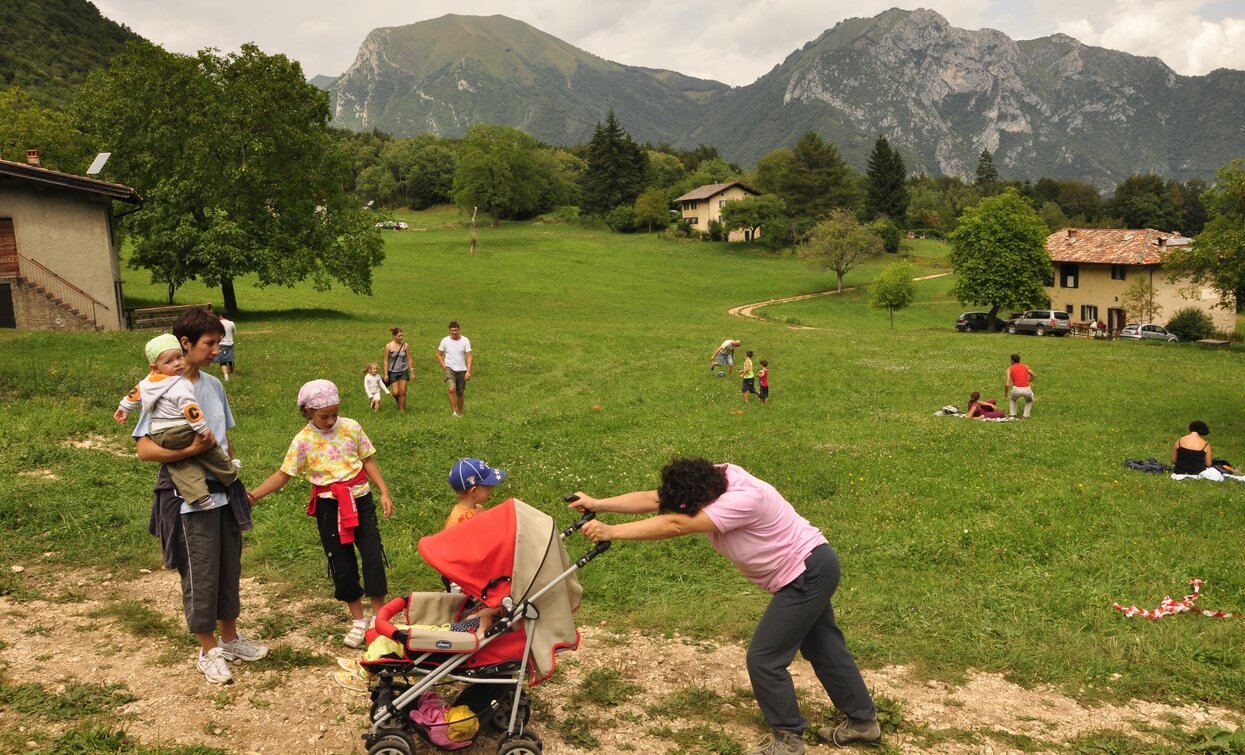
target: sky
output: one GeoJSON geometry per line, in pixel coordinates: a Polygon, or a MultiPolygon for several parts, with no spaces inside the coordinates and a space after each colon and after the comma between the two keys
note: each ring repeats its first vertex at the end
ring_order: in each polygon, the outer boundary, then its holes
{"type": "Polygon", "coordinates": [[[1221,67],[1245,70],[1245,0],[929,0],[911,3],[894,0],[581,0],[360,0],[213,0],[93,0],[104,15],[173,52],[192,53],[209,46],[228,53],[251,41],[269,54],[282,53],[300,62],[306,75],[339,75],[349,67],[367,33],[378,27],[405,25],[451,13],[470,15],[505,15],[525,22],[593,54],[623,64],[667,69],[736,86],[749,84],[781,62],[785,57],[847,17],[871,17],[891,7],[933,9],[961,29],[994,28],[1015,39],[1031,39],[1061,32],[1088,44],[1161,59],[1178,74],[1199,75],[1221,67]]]}

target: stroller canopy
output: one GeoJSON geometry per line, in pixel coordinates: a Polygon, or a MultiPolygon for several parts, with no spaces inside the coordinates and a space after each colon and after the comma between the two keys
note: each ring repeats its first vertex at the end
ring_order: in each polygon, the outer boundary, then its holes
{"type": "Polygon", "coordinates": [[[579,607],[582,589],[574,573],[557,580],[572,564],[559,535],[560,531],[550,516],[517,499],[512,498],[472,518],[439,533],[420,538],[419,555],[433,568],[460,586],[465,593],[495,608],[509,595],[516,604],[552,584],[557,585],[534,603],[541,614],[533,626],[532,665],[537,679],[552,673],[554,652],[560,648],[577,646],[579,637],[571,614],[579,607]]]}

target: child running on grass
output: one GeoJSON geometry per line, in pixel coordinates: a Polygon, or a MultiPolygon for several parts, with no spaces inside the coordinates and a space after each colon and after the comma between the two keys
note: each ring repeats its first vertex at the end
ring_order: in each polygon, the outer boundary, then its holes
{"type": "Polygon", "coordinates": [[[298,394],[299,412],[310,422],[293,439],[280,469],[249,494],[252,504],[281,488],[294,476],[305,475],[312,484],[312,496],[306,512],[315,518],[335,589],[335,598],[347,604],[352,623],[342,642],[352,648],[362,647],[369,622],[365,619],[361,597],[366,594],[370,599],[373,617],[384,604],[387,591],[385,557],[369,482],[378,489],[384,518],[390,518],[393,506],[388,489],[374,458],[375,449],[358,422],[339,416],[340,399],[337,387],[329,380],[314,380],[303,385],[298,394]],[[359,570],[355,554],[357,548],[362,565],[363,587],[359,586],[359,570]]]}
{"type": "Polygon", "coordinates": [[[196,399],[194,384],[182,378],[185,367],[182,345],[173,334],[164,334],[151,339],[145,346],[145,356],[151,368],[150,374],[138,383],[121,401],[113,416],[116,422],[123,423],[134,409],[141,406],[143,413],[151,418],[150,436],[162,449],[179,450],[190,447],[198,434],[213,443],[204,453],[164,464],[176,489],[189,506],[204,507],[210,502],[205,472],[209,472],[226,487],[237,479],[237,469],[208,429],[207,420],[196,399]]]}
{"type": "Polygon", "coordinates": [[[764,404],[768,404],[769,388],[769,372],[767,360],[760,360],[761,369],[757,374],[757,378],[759,386],[759,395],[760,401],[764,404]]]}
{"type": "Polygon", "coordinates": [[[374,362],[370,364],[365,373],[363,381],[365,392],[371,404],[372,411],[379,411],[381,400],[381,392],[390,396],[390,392],[379,374],[377,363],[374,362]]]}

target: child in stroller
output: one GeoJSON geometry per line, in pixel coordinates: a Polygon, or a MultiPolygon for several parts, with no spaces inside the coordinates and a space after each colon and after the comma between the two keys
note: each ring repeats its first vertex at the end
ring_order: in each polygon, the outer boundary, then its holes
{"type": "Polygon", "coordinates": [[[591,518],[591,513],[560,533],[551,517],[516,499],[511,499],[440,533],[420,538],[419,551],[425,562],[461,587],[462,593],[414,593],[391,601],[378,613],[368,639],[386,638],[394,652],[359,662],[372,679],[370,729],[363,735],[370,755],[414,755],[417,735],[443,748],[458,747],[420,721],[419,707],[436,685],[454,681],[466,685],[454,703],[470,707],[484,727],[499,729],[498,755],[541,755],[542,740],[527,727],[530,711],[525,686],[532,687],[553,675],[558,651],[577,649],[580,637],[572,618],[583,592],[574,573],[610,546],[603,542],[573,563],[561,541],[591,518]],[[473,618],[481,619],[474,631],[454,631],[471,627],[455,625],[473,618]]]}

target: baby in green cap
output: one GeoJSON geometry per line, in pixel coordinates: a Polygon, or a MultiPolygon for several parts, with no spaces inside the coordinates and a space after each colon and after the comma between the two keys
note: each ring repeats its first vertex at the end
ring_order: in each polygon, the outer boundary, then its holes
{"type": "MultiPolygon", "coordinates": [[[[181,344],[174,335],[164,334],[151,339],[145,346],[145,355],[152,371],[122,399],[112,418],[122,424],[134,409],[139,407],[151,417],[151,439],[163,448],[179,450],[189,447],[197,435],[212,440],[206,421],[195,397],[193,384],[181,377],[185,368],[181,344]]],[[[196,456],[165,464],[175,487],[183,500],[192,505],[207,505],[210,501],[204,471],[208,471],[227,487],[237,479],[237,469],[215,441],[210,449],[196,456]]]]}

